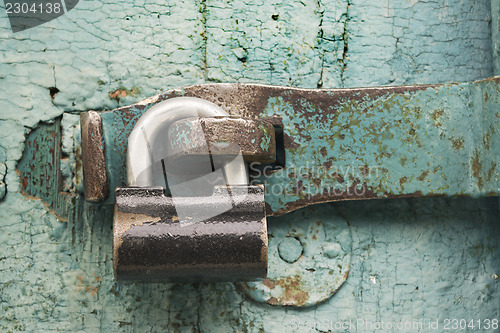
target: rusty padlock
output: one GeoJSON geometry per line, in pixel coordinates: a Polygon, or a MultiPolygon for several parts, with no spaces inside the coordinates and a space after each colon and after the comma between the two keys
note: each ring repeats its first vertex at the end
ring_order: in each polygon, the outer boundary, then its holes
{"type": "MultiPolygon", "coordinates": [[[[194,139],[204,137],[202,126],[191,125],[188,136],[180,138],[168,130],[180,120],[227,116],[223,110],[214,104],[199,98],[179,97],[161,102],[144,113],[136,124],[128,139],[127,164],[127,187],[117,188],[115,192],[116,201],[113,228],[113,256],[115,277],[119,280],[180,281],[241,281],[265,277],[267,272],[267,232],[263,185],[249,186],[248,169],[238,148],[226,142],[220,143],[194,139]],[[196,142],[195,155],[183,154],[172,147],[184,147],[192,141],[196,142]],[[220,153],[211,155],[216,150],[220,153]]],[[[189,124],[198,124],[195,120],[189,124]]]]}

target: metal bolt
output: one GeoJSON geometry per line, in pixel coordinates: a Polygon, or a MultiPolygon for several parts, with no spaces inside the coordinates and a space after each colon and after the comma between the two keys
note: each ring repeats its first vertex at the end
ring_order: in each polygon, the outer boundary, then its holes
{"type": "Polygon", "coordinates": [[[333,259],[337,257],[342,254],[342,248],[340,244],[336,243],[328,243],[323,245],[323,254],[327,257],[331,259],[333,259]]]}
{"type": "Polygon", "coordinates": [[[291,237],[287,237],[282,240],[278,246],[278,251],[281,259],[289,263],[294,263],[299,259],[303,252],[303,247],[301,243],[297,238],[291,237]]]}

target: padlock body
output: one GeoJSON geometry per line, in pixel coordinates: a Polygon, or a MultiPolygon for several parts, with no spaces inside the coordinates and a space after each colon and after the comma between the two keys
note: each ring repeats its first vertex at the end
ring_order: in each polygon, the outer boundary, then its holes
{"type": "Polygon", "coordinates": [[[174,282],[225,281],[248,281],[265,277],[267,273],[267,249],[268,245],[263,186],[232,186],[216,190],[212,196],[174,198],[166,196],[162,187],[130,187],[117,189],[113,231],[114,231],[113,256],[115,276],[117,280],[174,282]],[[208,212],[222,213],[205,219],[201,216],[208,212]],[[222,206],[221,202],[226,202],[230,194],[231,209],[222,206]],[[176,213],[184,212],[183,217],[176,213]]]}

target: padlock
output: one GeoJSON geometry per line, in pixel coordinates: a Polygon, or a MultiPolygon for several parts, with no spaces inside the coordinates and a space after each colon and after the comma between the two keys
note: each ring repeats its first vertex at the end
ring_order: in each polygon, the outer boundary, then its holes
{"type": "Polygon", "coordinates": [[[203,128],[194,126],[186,137],[172,137],[169,128],[178,121],[188,118],[227,116],[225,112],[214,104],[198,98],[180,97],[163,101],[144,113],[136,124],[128,139],[127,162],[127,187],[117,188],[115,192],[116,201],[113,228],[113,257],[116,280],[132,280],[174,282],[209,281],[246,281],[264,277],[267,273],[267,232],[263,185],[250,186],[247,168],[240,152],[231,147],[231,154],[210,155],[211,147],[214,143],[197,140],[197,152],[205,150],[206,154],[197,154],[195,158],[180,158],[178,152],[172,153],[172,142],[191,140],[195,137],[203,136],[203,128]]]}

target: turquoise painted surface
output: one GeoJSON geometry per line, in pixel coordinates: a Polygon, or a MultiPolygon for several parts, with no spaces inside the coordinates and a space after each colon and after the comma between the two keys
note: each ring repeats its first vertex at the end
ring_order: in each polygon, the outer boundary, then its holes
{"type": "MultiPolygon", "coordinates": [[[[468,81],[491,76],[493,69],[490,2],[466,0],[457,3],[433,1],[389,1],[369,3],[357,1],[302,1],[258,3],[197,1],[169,2],[82,1],[68,14],[47,24],[15,35],[10,32],[4,9],[0,11],[0,160],[5,166],[5,185],[7,193],[0,207],[0,327],[2,331],[198,331],[257,331],[282,332],[299,326],[302,333],[319,331],[307,326],[320,321],[357,319],[395,321],[424,318],[498,318],[500,305],[498,291],[499,251],[498,199],[414,199],[339,203],[334,206],[350,223],[353,240],[351,274],[339,293],[325,303],[305,310],[272,307],[250,301],[232,284],[200,285],[116,284],[112,276],[111,251],[111,212],[109,208],[82,202],[76,177],[73,186],[69,180],[78,169],[73,155],[68,157],[65,181],[75,198],[67,213],[73,217],[64,222],[51,214],[41,200],[29,198],[20,193],[21,184],[16,169],[24,151],[28,134],[40,122],[49,122],[65,113],[75,114],[85,110],[105,110],[135,102],[169,88],[214,81],[259,83],[328,88],[394,84],[468,81]],[[49,87],[56,87],[61,91],[51,98],[49,87]]],[[[70,142],[74,134],[67,134],[63,142],[70,142]]],[[[63,131],[73,126],[63,122],[63,131]]],[[[359,326],[358,332],[371,331],[359,326]]]]}

